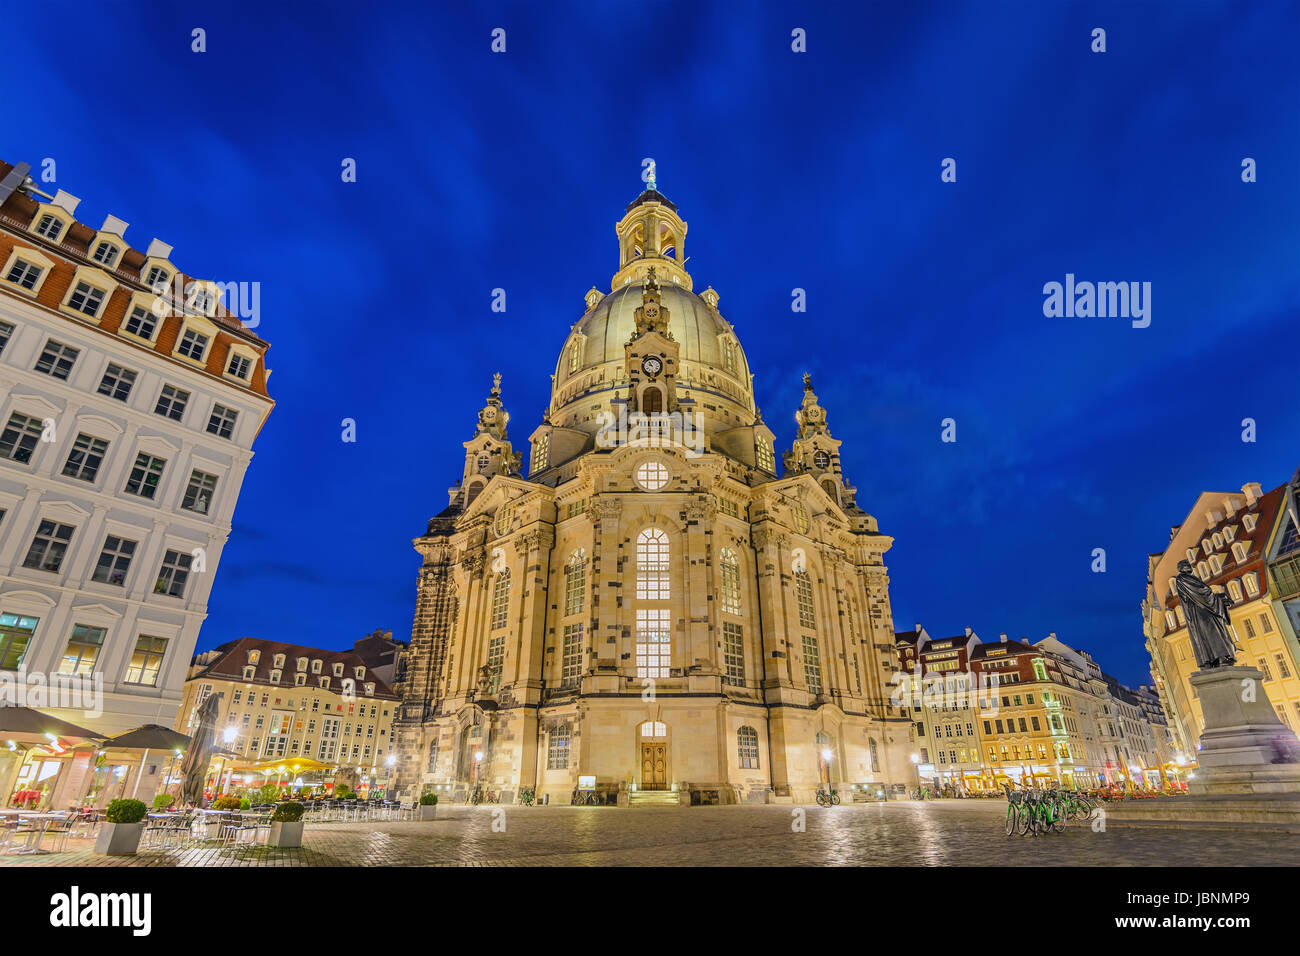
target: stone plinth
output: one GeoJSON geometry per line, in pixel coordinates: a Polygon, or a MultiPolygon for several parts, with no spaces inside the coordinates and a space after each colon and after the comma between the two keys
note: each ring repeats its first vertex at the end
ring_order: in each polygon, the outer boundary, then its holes
{"type": "Polygon", "coordinates": [[[1293,732],[1279,720],[1263,688],[1263,675],[1256,667],[1230,666],[1206,669],[1193,673],[1189,679],[1200,699],[1204,723],[1198,758],[1199,767],[1189,785],[1191,793],[1209,795],[1287,793],[1300,792],[1300,743],[1293,732]]]}

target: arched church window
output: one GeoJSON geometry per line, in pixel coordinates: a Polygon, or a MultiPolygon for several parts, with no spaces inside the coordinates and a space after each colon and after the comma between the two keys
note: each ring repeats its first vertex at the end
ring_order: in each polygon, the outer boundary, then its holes
{"type": "Polygon", "coordinates": [[[427,773],[436,773],[439,753],[439,744],[436,738],[430,742],[428,749],[428,754],[427,773]]]}
{"type": "Polygon", "coordinates": [[[663,412],[663,395],[659,388],[655,386],[648,386],[642,393],[642,410],[646,415],[655,414],[659,414],[663,412]]]}
{"type": "Polygon", "coordinates": [[[730,372],[735,372],[735,362],[734,345],[730,339],[724,338],[722,342],[723,360],[723,365],[726,370],[730,372]]]}
{"type": "Polygon", "coordinates": [[[666,726],[663,722],[657,721],[644,721],[640,727],[640,736],[644,738],[661,738],[666,737],[666,726]]]}
{"type": "Polygon", "coordinates": [[[801,534],[807,534],[810,526],[809,514],[806,507],[800,503],[796,503],[791,506],[792,518],[796,531],[801,534]]]}
{"type": "Polygon", "coordinates": [[[639,533],[636,544],[637,572],[636,597],[640,600],[668,600],[670,596],[669,569],[670,549],[668,536],[662,529],[648,528],[639,533]]]}
{"type": "Polygon", "coordinates": [[[758,736],[756,730],[749,726],[742,726],[737,732],[739,765],[743,769],[755,769],[759,768],[758,736]]]}
{"type": "Polygon", "coordinates": [[[870,737],[869,742],[869,747],[871,766],[872,772],[879,772],[879,760],[878,747],[876,739],[870,737]]]}
{"type": "Polygon", "coordinates": [[[838,503],[838,493],[834,482],[829,478],[825,478],[821,483],[823,489],[830,498],[838,503]]]}
{"type": "Polygon", "coordinates": [[[494,576],[492,603],[491,627],[495,629],[507,626],[510,586],[510,572],[507,567],[494,576]]]}
{"type": "Polygon", "coordinates": [[[775,464],[772,446],[769,440],[764,436],[756,436],[756,461],[757,467],[771,474],[775,474],[775,464]]]}
{"type": "Polygon", "coordinates": [[[562,725],[552,729],[548,736],[547,770],[553,770],[568,769],[571,741],[571,732],[568,725],[562,725]]]}
{"type": "Polygon", "coordinates": [[[498,507],[495,518],[495,529],[498,536],[505,535],[509,530],[511,522],[513,518],[514,506],[507,501],[498,507]]]}
{"type": "Polygon", "coordinates": [[[814,454],[813,460],[815,468],[819,470],[828,470],[830,467],[830,457],[827,452],[820,450],[814,454]]]}
{"type": "Polygon", "coordinates": [[[721,603],[721,610],[725,613],[739,615],[741,611],[740,600],[740,584],[739,565],[736,553],[729,548],[723,548],[720,553],[721,603]]]}
{"type": "Polygon", "coordinates": [[[580,352],[581,354],[580,342],[575,340],[570,346],[569,351],[568,371],[570,375],[577,372],[580,366],[580,352]]]}
{"type": "Polygon", "coordinates": [[[570,556],[565,569],[565,615],[571,615],[581,613],[585,607],[586,575],[587,564],[585,550],[579,549],[570,556]]]}
{"type": "Polygon", "coordinates": [[[544,433],[534,442],[530,474],[538,472],[547,468],[549,463],[549,433],[544,433]]]}
{"type": "Polygon", "coordinates": [[[816,628],[813,592],[810,576],[807,570],[801,570],[794,573],[797,602],[801,627],[812,629],[816,628]]]}
{"type": "Polygon", "coordinates": [[[466,494],[466,506],[473,502],[484,486],[482,482],[477,480],[471,482],[468,487],[466,494]]]}

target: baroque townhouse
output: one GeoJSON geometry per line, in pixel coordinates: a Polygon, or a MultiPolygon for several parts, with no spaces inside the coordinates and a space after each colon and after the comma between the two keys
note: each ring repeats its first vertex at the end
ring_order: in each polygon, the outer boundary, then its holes
{"type": "MultiPolygon", "coordinates": [[[[74,218],[80,200],[61,190],[47,198],[30,184],[25,165],[0,164],[0,460],[0,668],[22,688],[59,679],[72,688],[102,686],[102,714],[58,699],[39,709],[107,736],[148,724],[172,725],[255,439],[274,405],[266,392],[265,343],[223,307],[219,284],[188,277],[171,261],[171,247],[155,238],[140,252],[126,240],[127,223],[109,214],[97,229],[74,218]]],[[[128,792],[149,795],[159,779],[157,763],[138,771],[139,759],[108,754],[89,777],[90,754],[79,751],[73,773],[58,773],[59,798],[106,792],[108,777],[123,790],[123,775],[145,773],[144,789],[132,782],[128,792]]],[[[6,770],[15,768],[25,786],[61,770],[53,762],[70,756],[56,741],[48,754],[33,754],[19,768],[0,767],[0,785],[10,786],[6,770]]]]}
{"type": "Polygon", "coordinates": [[[197,724],[196,709],[211,695],[219,695],[217,738],[232,757],[222,770],[237,776],[245,772],[253,786],[261,782],[260,772],[285,766],[286,772],[318,767],[330,773],[351,767],[360,783],[387,782],[393,745],[393,722],[399,697],[356,651],[335,651],[244,637],[194,657],[175,728],[190,735],[197,724]]]}
{"type": "Polygon", "coordinates": [[[1229,616],[1238,647],[1237,663],[1257,667],[1264,675],[1263,690],[1284,725],[1300,732],[1300,659],[1294,616],[1288,612],[1287,601],[1294,598],[1287,555],[1294,554],[1292,485],[1282,485],[1265,494],[1258,483],[1248,483],[1239,493],[1203,492],[1182,524],[1172,529],[1168,548],[1162,553],[1149,556],[1147,592],[1143,605],[1144,628],[1155,686],[1182,750],[1194,755],[1204,726],[1199,703],[1188,678],[1199,669],[1192,652],[1184,613],[1173,587],[1179,561],[1189,560],[1198,576],[1214,589],[1226,593],[1233,604],[1229,616]]]}

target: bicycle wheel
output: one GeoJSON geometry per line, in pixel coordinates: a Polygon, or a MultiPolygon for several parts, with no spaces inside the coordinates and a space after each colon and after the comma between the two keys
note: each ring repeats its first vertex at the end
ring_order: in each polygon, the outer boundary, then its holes
{"type": "Polygon", "coordinates": [[[1005,831],[1008,836],[1015,833],[1018,821],[1017,805],[1009,802],[1005,823],[1005,831]]]}
{"type": "Polygon", "coordinates": [[[838,792],[832,791],[830,799],[832,805],[841,805],[841,800],[840,796],[838,792]]]}
{"type": "Polygon", "coordinates": [[[824,793],[819,790],[816,796],[816,801],[819,806],[823,807],[827,807],[827,799],[824,793]]]}
{"type": "Polygon", "coordinates": [[[1064,831],[1067,822],[1062,808],[1058,806],[1054,806],[1049,811],[1048,822],[1050,826],[1055,832],[1059,833],[1064,831]]]}
{"type": "Polygon", "coordinates": [[[1018,827],[1021,835],[1026,835],[1035,830],[1035,813],[1031,804],[1024,804],[1019,811],[1019,820],[1018,827]]]}

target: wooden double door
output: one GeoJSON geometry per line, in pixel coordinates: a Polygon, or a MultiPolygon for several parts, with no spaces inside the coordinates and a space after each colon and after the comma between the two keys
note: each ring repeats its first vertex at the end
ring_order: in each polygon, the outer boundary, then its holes
{"type": "Polygon", "coordinates": [[[641,746],[641,775],[640,790],[663,790],[667,788],[667,741],[642,741],[641,746]]]}

